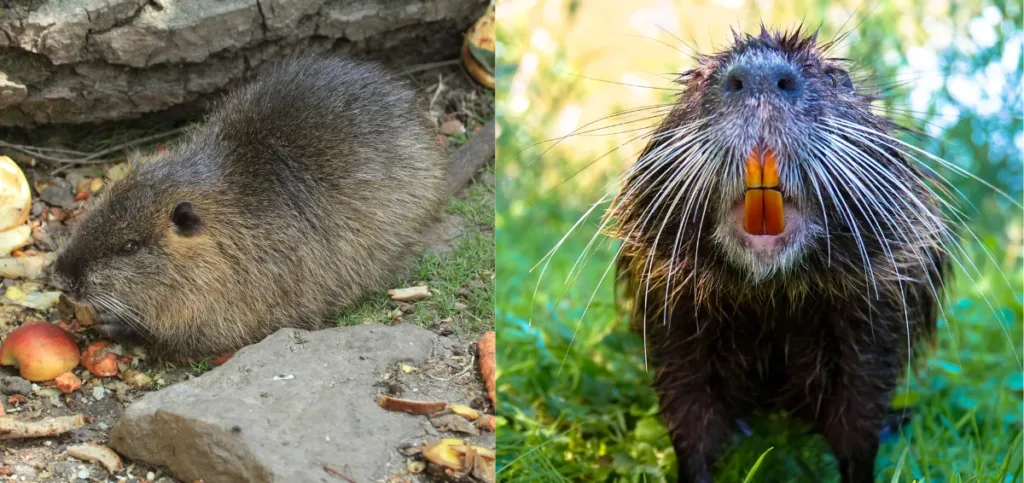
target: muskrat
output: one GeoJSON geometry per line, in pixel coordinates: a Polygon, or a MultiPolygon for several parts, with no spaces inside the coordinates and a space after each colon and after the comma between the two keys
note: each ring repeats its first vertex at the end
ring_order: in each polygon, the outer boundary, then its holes
{"type": "Polygon", "coordinates": [[[447,200],[447,159],[415,91],[373,63],[324,57],[304,57],[280,62],[253,82],[228,95],[200,126],[190,130],[183,140],[136,167],[125,178],[109,186],[84,215],[56,259],[50,278],[73,302],[96,308],[100,333],[114,338],[137,337],[168,358],[185,359],[225,353],[259,340],[281,327],[318,328],[330,315],[407,270],[423,248],[425,231],[437,222],[447,200]]]}
{"type": "Polygon", "coordinates": [[[879,94],[853,84],[846,59],[828,57],[833,42],[819,42],[816,33],[769,31],[763,27],[758,35],[735,35],[733,45],[722,53],[697,56],[697,67],[680,74],[678,97],[668,115],[653,132],[639,159],[625,175],[623,188],[607,213],[623,246],[617,264],[622,299],[628,303],[633,329],[644,334],[661,407],[677,457],[679,481],[711,481],[715,459],[740,419],[756,413],[782,411],[813,425],[831,445],[843,482],[872,482],[880,435],[893,392],[916,354],[933,338],[950,258],[943,247],[951,233],[936,194],[906,148],[892,136],[899,126],[870,106],[879,94]]]}

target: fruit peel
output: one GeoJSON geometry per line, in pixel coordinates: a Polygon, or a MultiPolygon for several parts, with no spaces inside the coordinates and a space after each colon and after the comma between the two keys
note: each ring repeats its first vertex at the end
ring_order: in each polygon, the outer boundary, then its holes
{"type": "Polygon", "coordinates": [[[118,371],[117,361],[118,356],[114,351],[114,345],[106,341],[100,340],[91,343],[81,355],[81,363],[89,372],[98,377],[111,377],[117,375],[118,371]]]}
{"type": "Polygon", "coordinates": [[[448,407],[449,411],[462,417],[470,421],[473,421],[479,418],[480,416],[479,412],[472,408],[468,406],[460,404],[449,404],[448,407]]]}
{"type": "Polygon", "coordinates": [[[6,156],[0,156],[0,231],[5,231],[23,224],[28,220],[31,206],[31,191],[27,179],[18,165],[10,158],[6,156]]]}

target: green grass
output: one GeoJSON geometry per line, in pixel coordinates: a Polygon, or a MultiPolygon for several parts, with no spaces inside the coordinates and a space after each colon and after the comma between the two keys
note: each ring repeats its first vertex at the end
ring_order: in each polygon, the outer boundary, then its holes
{"type": "Polygon", "coordinates": [[[192,374],[197,376],[205,373],[210,371],[213,366],[211,362],[213,358],[206,358],[199,361],[189,361],[189,369],[192,374]]]}
{"type": "MultiPolygon", "coordinates": [[[[602,52],[585,39],[588,33],[572,21],[573,12],[591,4],[567,2],[568,21],[558,26],[536,22],[540,16],[508,14],[498,25],[498,116],[501,133],[498,140],[497,260],[498,413],[498,473],[500,482],[595,481],[675,481],[675,457],[651,388],[652,375],[643,358],[643,340],[629,330],[613,302],[611,276],[599,284],[615,249],[605,243],[584,266],[576,284],[568,287],[565,278],[597,228],[597,213],[560,247],[533,297],[539,271],[530,271],[602,194],[601,185],[620,173],[632,154],[620,151],[599,158],[574,151],[588,145],[601,154],[619,142],[614,133],[637,127],[621,119],[582,118],[577,126],[614,126],[603,133],[590,132],[545,153],[550,144],[524,149],[553,135],[572,105],[586,105],[593,97],[618,92],[598,88],[619,78],[587,79],[589,58],[600,58],[602,52]],[[542,27],[553,48],[546,49],[531,42],[542,27]],[[530,102],[525,110],[507,109],[519,94],[530,102]],[[504,98],[500,90],[514,79],[523,87],[504,98]],[[549,190],[592,162],[594,166],[575,179],[549,190]],[[570,51],[583,60],[571,63],[570,51]]],[[[1024,333],[1022,307],[1021,210],[996,203],[990,187],[945,173],[979,210],[965,207],[982,241],[966,238],[964,244],[982,273],[957,272],[947,291],[946,313],[939,322],[937,349],[921,360],[919,370],[894,397],[894,404],[914,406],[914,416],[902,432],[885,439],[876,461],[876,481],[909,482],[1021,482],[1024,333]],[[982,244],[996,260],[982,256],[982,244]]],[[[946,90],[930,94],[927,110],[898,120],[917,129],[944,119],[942,131],[933,138],[914,138],[913,142],[1021,199],[1021,156],[1010,139],[1019,139],[1022,126],[1017,91],[1001,92],[1002,110],[983,114],[957,100],[946,90]],[[958,114],[939,114],[949,105],[958,107],[958,114]]],[[[731,443],[718,462],[716,482],[837,482],[836,465],[823,439],[782,416],[771,415],[756,422],[754,435],[731,443]]],[[[850,28],[857,31],[848,56],[882,80],[896,80],[898,72],[912,60],[904,48],[921,45],[908,23],[927,31],[932,18],[918,3],[846,4],[862,11],[842,26],[822,14],[840,5],[824,0],[805,0],[795,3],[801,16],[782,26],[824,23],[823,39],[850,28]]],[[[978,74],[1002,57],[1010,39],[1019,36],[1019,22],[1002,22],[995,45],[974,52],[953,47],[937,52],[943,79],[966,72],[978,74]]],[[[962,20],[980,17],[983,9],[1019,19],[1017,3],[980,1],[956,2],[950,17],[958,33],[967,29],[962,20]]],[[[909,95],[918,80],[908,81],[881,102],[895,113],[907,113],[909,95]]],[[[737,22],[756,25],[761,9],[749,1],[737,11],[737,22]]],[[[653,77],[679,67],[667,59],[665,68],[648,73],[653,77]]],[[[714,34],[686,31],[680,43],[690,44],[690,37],[714,34]]],[[[643,107],[627,102],[612,111],[643,107]]],[[[1020,69],[1006,76],[1019,85],[1020,69]]],[[[609,32],[588,32],[599,40],[609,32]]],[[[704,3],[676,1],[690,6],[704,3]]]]}
{"type": "MultiPolygon", "coordinates": [[[[375,323],[392,324],[396,317],[407,323],[414,323],[428,328],[435,327],[443,320],[450,321],[449,326],[458,334],[476,334],[493,328],[494,286],[494,186],[484,180],[470,185],[461,196],[450,200],[448,211],[462,219],[463,234],[453,242],[452,249],[445,253],[434,253],[423,255],[409,275],[395,282],[393,287],[400,287],[427,284],[432,294],[430,298],[412,303],[412,312],[403,313],[397,304],[391,301],[385,290],[373,293],[356,305],[338,314],[337,323],[341,326],[375,323]]],[[[493,167],[480,174],[482,180],[493,179],[493,167]]]]}
{"type": "MultiPolygon", "coordinates": [[[[596,287],[613,253],[606,245],[585,267],[577,285],[567,289],[564,278],[596,227],[596,216],[585,225],[583,233],[569,238],[553,259],[534,299],[537,271],[528,272],[585,210],[580,206],[562,206],[512,180],[500,180],[501,194],[498,205],[498,294],[499,432],[498,468],[501,481],[673,481],[675,464],[670,442],[659,417],[649,371],[644,368],[642,341],[617,318],[609,279],[596,287]],[[596,289],[596,295],[582,322],[583,308],[596,289]]],[[[921,367],[920,376],[903,385],[894,402],[916,407],[915,416],[902,433],[885,441],[877,460],[878,477],[887,481],[1020,482],[1022,377],[1019,360],[1022,350],[1021,267],[1018,259],[1003,269],[1012,286],[1003,281],[999,266],[975,255],[983,273],[976,285],[959,272],[948,290],[947,318],[939,321],[939,346],[921,367]],[[983,301],[986,296],[997,314],[983,301]]],[[[837,481],[835,466],[823,438],[774,415],[757,423],[754,435],[737,442],[726,451],[716,474],[720,481],[743,481],[764,456],[751,481],[837,481]]],[[[982,239],[1000,263],[1006,241],[997,235],[982,239]]]]}

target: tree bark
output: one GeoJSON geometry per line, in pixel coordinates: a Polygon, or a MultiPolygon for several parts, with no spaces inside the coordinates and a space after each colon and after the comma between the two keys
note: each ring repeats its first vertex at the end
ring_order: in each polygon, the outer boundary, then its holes
{"type": "Polygon", "coordinates": [[[257,72],[266,61],[293,53],[321,52],[380,60],[397,70],[409,65],[457,58],[463,33],[489,4],[488,0],[14,0],[0,0],[0,126],[25,127],[132,119],[147,113],[191,107],[257,72]]]}

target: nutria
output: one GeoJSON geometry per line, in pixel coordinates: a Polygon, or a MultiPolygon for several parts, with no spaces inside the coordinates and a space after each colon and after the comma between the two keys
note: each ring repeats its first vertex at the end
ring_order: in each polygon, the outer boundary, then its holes
{"type": "Polygon", "coordinates": [[[220,354],[257,341],[281,327],[317,328],[332,314],[408,269],[423,247],[423,233],[437,222],[447,197],[447,161],[425,109],[420,109],[416,92],[372,63],[310,56],[283,61],[246,86],[227,96],[200,126],[105,190],[75,229],[54,264],[52,279],[72,300],[99,310],[99,332],[112,337],[138,336],[168,358],[181,359],[220,354]]]}
{"type": "Polygon", "coordinates": [[[729,50],[698,57],[698,66],[680,75],[678,97],[670,113],[653,132],[644,151],[624,177],[624,186],[607,214],[622,245],[618,266],[621,296],[630,308],[633,329],[644,335],[662,411],[676,452],[680,482],[711,481],[715,459],[742,417],[779,410],[812,424],[831,445],[843,482],[872,482],[881,429],[894,391],[922,344],[934,336],[941,292],[950,262],[943,246],[951,231],[940,211],[940,199],[926,184],[926,175],[913,164],[912,151],[891,136],[899,127],[870,106],[877,94],[853,83],[845,60],[828,56],[833,44],[801,31],[771,32],[763,28],[758,35],[737,35],[729,50]]]}

